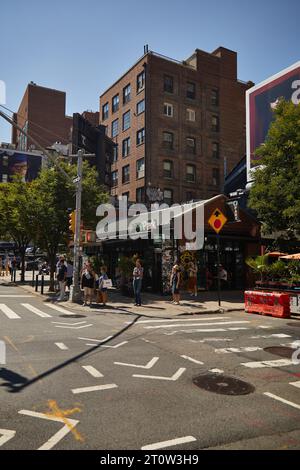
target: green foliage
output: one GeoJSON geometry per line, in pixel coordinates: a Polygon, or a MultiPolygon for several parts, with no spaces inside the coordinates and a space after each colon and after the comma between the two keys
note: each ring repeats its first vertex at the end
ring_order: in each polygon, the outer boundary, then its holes
{"type": "Polygon", "coordinates": [[[263,281],[265,277],[265,276],[269,271],[268,258],[268,254],[264,254],[266,255],[258,256],[255,258],[247,258],[245,261],[248,266],[257,274],[259,275],[261,280],[263,281]]]}
{"type": "Polygon", "coordinates": [[[269,277],[272,281],[281,280],[285,279],[289,277],[289,273],[288,266],[285,262],[281,260],[278,260],[269,265],[268,274],[269,277]]]}
{"type": "Polygon", "coordinates": [[[266,142],[257,149],[256,154],[260,157],[259,164],[263,164],[254,172],[254,183],[250,192],[249,205],[256,211],[266,233],[273,233],[277,231],[284,231],[290,239],[300,233],[300,135],[300,106],[282,100],[275,109],[275,119],[270,128],[266,142]]]}
{"type": "Polygon", "coordinates": [[[135,264],[135,260],[134,257],[131,258],[124,256],[120,258],[118,265],[118,266],[121,272],[125,278],[129,278],[132,275],[135,264]]]}

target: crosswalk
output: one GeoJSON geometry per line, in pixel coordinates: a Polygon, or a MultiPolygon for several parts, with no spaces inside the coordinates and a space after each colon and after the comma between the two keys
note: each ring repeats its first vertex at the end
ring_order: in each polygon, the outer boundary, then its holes
{"type": "Polygon", "coordinates": [[[42,309],[35,306],[29,303],[21,303],[13,307],[3,303],[0,303],[0,322],[2,317],[6,318],[10,320],[16,320],[27,319],[31,315],[37,316],[41,318],[52,318],[56,312],[62,313],[66,315],[74,315],[74,313],[60,306],[48,303],[47,306],[43,306],[42,309]],[[50,313],[48,309],[51,309],[51,313],[50,313]]]}

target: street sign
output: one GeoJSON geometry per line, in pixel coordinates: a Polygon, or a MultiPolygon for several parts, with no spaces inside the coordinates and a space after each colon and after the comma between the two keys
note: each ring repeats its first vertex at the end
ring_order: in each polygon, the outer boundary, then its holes
{"type": "Polygon", "coordinates": [[[217,208],[213,211],[213,212],[208,221],[209,225],[214,229],[217,234],[219,233],[227,221],[227,219],[223,213],[217,208]]]}

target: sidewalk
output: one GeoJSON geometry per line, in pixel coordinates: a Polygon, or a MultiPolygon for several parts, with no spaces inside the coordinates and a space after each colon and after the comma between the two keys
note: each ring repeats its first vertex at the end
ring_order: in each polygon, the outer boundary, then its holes
{"type": "MultiPolygon", "coordinates": [[[[62,307],[70,308],[80,311],[101,311],[104,313],[126,313],[165,318],[168,316],[171,318],[182,315],[206,314],[211,313],[220,313],[234,311],[244,311],[243,291],[225,291],[221,293],[221,307],[218,306],[217,292],[199,292],[198,297],[192,297],[188,294],[183,294],[180,305],[175,305],[171,303],[170,296],[161,296],[149,293],[142,293],[142,307],[134,307],[133,298],[123,296],[117,291],[112,288],[109,292],[108,306],[104,307],[95,303],[92,307],[84,307],[81,304],[73,303],[67,300],[59,303],[62,307]]],[[[53,293],[48,293],[48,286],[45,285],[43,297],[39,292],[35,292],[35,288],[30,285],[28,280],[26,284],[10,283],[10,277],[4,277],[0,279],[0,284],[4,283],[8,285],[21,287],[28,292],[43,298],[45,302],[55,301],[57,296],[53,293]]]]}

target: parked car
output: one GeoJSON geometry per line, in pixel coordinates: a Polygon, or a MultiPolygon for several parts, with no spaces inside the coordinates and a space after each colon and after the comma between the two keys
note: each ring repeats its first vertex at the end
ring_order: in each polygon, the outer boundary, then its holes
{"type": "Polygon", "coordinates": [[[41,265],[45,262],[45,259],[40,257],[31,260],[27,260],[26,263],[26,271],[30,271],[34,270],[38,271],[39,270],[41,265]]]}

